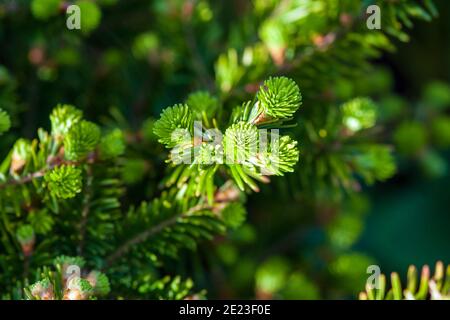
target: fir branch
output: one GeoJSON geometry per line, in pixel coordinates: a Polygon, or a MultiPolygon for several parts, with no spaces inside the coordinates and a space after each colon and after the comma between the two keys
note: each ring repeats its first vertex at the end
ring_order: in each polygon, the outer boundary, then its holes
{"type": "MultiPolygon", "coordinates": [[[[227,230],[234,229],[225,246],[219,245],[216,254],[223,260],[224,280],[231,291],[250,279],[233,275],[257,275],[256,295],[268,293],[272,297],[287,298],[280,292],[265,291],[258,262],[275,255],[290,257],[273,268],[267,268],[269,287],[285,281],[292,294],[318,292],[302,274],[290,274],[293,250],[316,250],[298,244],[312,229],[304,224],[319,219],[313,231],[323,227],[329,241],[323,260],[337,276],[351,279],[359,265],[368,265],[364,259],[342,251],[355,242],[362,228],[360,213],[348,212],[340,202],[360,191],[362,179],[368,184],[391,177],[395,170],[391,136],[375,138],[377,127],[375,110],[384,108],[376,91],[364,92],[366,86],[374,86],[361,75],[379,54],[394,47],[388,35],[407,40],[404,26],[412,28],[412,18],[428,20],[437,13],[429,0],[377,1],[383,12],[383,29],[378,32],[365,27],[367,2],[315,0],[301,1],[254,1],[249,6],[240,2],[230,7],[239,14],[230,20],[230,9],[213,1],[190,0],[164,5],[165,0],[158,0],[150,7],[156,18],[151,31],[136,27],[128,33],[126,43],[138,43],[140,60],[137,65],[121,48],[96,48],[93,42],[87,46],[96,52],[100,62],[94,69],[85,50],[79,50],[78,34],[61,53],[45,39],[29,46],[28,60],[39,72],[29,79],[16,78],[19,92],[28,92],[25,124],[41,125],[33,120],[39,112],[35,93],[50,88],[44,84],[75,66],[93,77],[90,81],[74,81],[86,98],[81,100],[93,118],[106,120],[101,105],[116,105],[104,128],[83,119],[83,112],[70,105],[58,105],[50,116],[51,132],[39,128],[37,140],[18,139],[10,155],[0,165],[0,283],[3,297],[23,298],[17,289],[25,286],[26,299],[94,299],[109,292],[109,280],[97,270],[84,270],[80,258],[62,257],[55,262],[55,268],[38,269],[51,256],[73,251],[85,256],[91,266],[111,266],[112,296],[128,298],[184,299],[194,285],[178,276],[161,278],[160,272],[168,272],[165,257],[180,259],[176,272],[185,273],[182,249],[195,249],[201,239],[211,239],[227,230]],[[247,213],[243,204],[252,191],[259,192],[259,183],[269,183],[269,176],[294,172],[285,179],[274,179],[273,200],[288,197],[286,209],[279,200],[271,207],[252,201],[252,205],[262,205],[254,227],[244,224],[247,213]],[[138,135],[126,147],[123,129],[130,130],[144,114],[143,101],[155,102],[154,107],[185,94],[187,87],[203,84],[205,90],[189,96],[184,104],[166,108],[159,119],[149,118],[138,135]],[[261,141],[260,130],[295,127],[292,137],[283,134],[277,143],[261,141]],[[97,82],[107,80],[108,85],[116,85],[115,75],[119,69],[126,73],[130,90],[100,90],[97,82]],[[136,82],[152,91],[139,91],[131,112],[121,104],[136,82]],[[163,172],[163,149],[155,146],[157,140],[170,149],[169,172],[163,172]],[[79,265],[82,274],[72,281],[66,280],[68,265],[79,265]],[[380,108],[361,100],[349,100],[358,94],[375,96],[380,108]],[[241,255],[240,246],[258,242],[260,249],[241,255]],[[134,68],[147,64],[155,71],[135,77],[134,68]],[[225,134],[223,141],[213,141],[212,128],[225,134]],[[305,107],[300,118],[294,116],[303,99],[305,107]],[[269,79],[257,90],[263,79],[277,74],[290,76],[269,79]],[[273,210],[282,211],[274,220],[267,219],[273,210]],[[229,162],[223,163],[223,155],[237,155],[229,162]],[[155,199],[157,184],[165,190],[155,199]],[[121,203],[132,208],[126,213],[121,211],[121,203]],[[187,155],[195,157],[193,162],[186,163],[187,155]],[[268,221],[273,232],[264,232],[268,221]],[[201,130],[192,122],[203,121],[201,130]],[[254,152],[253,147],[258,144],[265,147],[254,152]],[[128,179],[129,175],[143,177],[147,179],[128,179]],[[28,280],[39,281],[28,288],[28,280]],[[293,231],[283,230],[283,223],[293,231]],[[217,58],[217,49],[224,52],[217,58]]],[[[434,171],[443,166],[432,152],[430,139],[444,148],[449,145],[450,122],[437,107],[431,114],[420,114],[414,122],[397,128],[393,141],[406,156],[417,157],[434,171]],[[429,116],[433,121],[431,126],[423,125],[429,116]],[[427,128],[432,126],[432,135],[428,137],[427,128]]],[[[444,278],[444,266],[439,262],[433,279],[427,266],[417,291],[417,270],[410,268],[407,285],[403,292],[398,274],[392,276],[392,290],[386,290],[385,276],[380,291],[368,287],[360,298],[448,298],[450,273],[444,278]]],[[[10,116],[0,109],[0,136],[8,145],[18,130],[6,133],[13,123],[25,117],[17,115],[23,108],[6,94],[15,77],[8,74],[8,64],[0,67],[0,100],[10,116]]],[[[61,0],[34,0],[18,7],[32,14],[40,24],[61,13],[61,0]]],[[[83,31],[93,30],[100,21],[102,3],[82,1],[84,14],[83,31]]],[[[332,283],[318,284],[325,297],[330,293],[346,295],[355,291],[346,281],[337,289],[332,283]]],[[[52,96],[71,97],[60,80],[59,93],[49,92],[39,104],[44,106],[52,96]]],[[[109,24],[115,5],[111,3],[104,12],[103,23],[109,24]]],[[[10,28],[18,23],[7,5],[4,9],[10,28]]],[[[140,12],[144,5],[126,11],[140,24],[140,12]]],[[[445,89],[437,100],[450,101],[445,89]]],[[[314,282],[324,276],[310,274],[314,282]]],[[[223,268],[217,263],[208,272],[223,268]]],[[[124,5],[115,8],[123,12],[124,5]]]]}
{"type": "Polygon", "coordinates": [[[11,179],[8,181],[1,183],[0,184],[0,189],[3,189],[7,187],[12,186],[20,185],[28,183],[34,180],[35,179],[42,178],[45,174],[48,171],[52,169],[50,168],[45,168],[40,170],[33,173],[31,173],[19,179],[11,179]]]}
{"type": "Polygon", "coordinates": [[[365,21],[366,14],[363,12],[358,15],[350,18],[353,22],[350,27],[346,26],[340,26],[323,37],[328,37],[330,40],[325,47],[318,45],[314,46],[311,50],[302,52],[291,60],[292,61],[287,61],[281,65],[275,73],[277,75],[285,75],[291,72],[300,68],[307,59],[307,58],[316,54],[324,51],[324,49],[328,49],[336,44],[340,40],[344,39],[348,35],[354,32],[359,23],[365,21]]]}
{"type": "MultiPolygon", "coordinates": [[[[79,161],[63,160],[59,160],[50,164],[46,167],[32,173],[30,173],[18,179],[11,179],[0,184],[0,189],[6,188],[10,186],[14,186],[26,184],[32,182],[33,180],[41,178],[45,176],[45,174],[55,168],[60,167],[64,165],[72,165],[77,166],[83,163],[79,161]]],[[[92,156],[90,159],[93,160],[92,156]]]]}
{"type": "Polygon", "coordinates": [[[124,243],[105,259],[105,268],[110,266],[119,259],[130,250],[132,246],[139,244],[145,241],[149,238],[159,233],[165,229],[177,223],[180,218],[186,217],[197,212],[208,209],[211,209],[211,206],[203,204],[194,206],[187,211],[183,213],[178,214],[138,234],[124,243]]]}
{"type": "Polygon", "coordinates": [[[86,231],[91,205],[92,192],[93,192],[92,188],[93,180],[93,169],[91,165],[88,165],[86,171],[87,177],[86,181],[85,188],[83,203],[83,208],[81,214],[81,219],[79,228],[80,232],[80,239],[79,244],[77,249],[79,256],[83,256],[84,249],[86,237],[86,231]]]}

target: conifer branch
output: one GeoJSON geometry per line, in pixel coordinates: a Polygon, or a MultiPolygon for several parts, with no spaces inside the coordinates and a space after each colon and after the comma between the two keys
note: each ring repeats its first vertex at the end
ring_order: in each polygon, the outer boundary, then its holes
{"type": "Polygon", "coordinates": [[[177,223],[180,218],[186,217],[196,212],[211,208],[211,207],[207,205],[201,204],[202,205],[197,205],[191,208],[187,211],[183,213],[178,214],[138,234],[127,241],[119,247],[111,254],[105,259],[106,264],[105,268],[110,266],[128,252],[132,247],[145,241],[154,235],[159,233],[165,229],[177,223]]]}
{"type": "Polygon", "coordinates": [[[35,179],[42,178],[48,170],[51,170],[50,166],[49,168],[45,168],[20,178],[21,179],[11,179],[5,182],[1,183],[0,184],[0,189],[3,189],[9,186],[15,186],[25,184],[30,182],[34,180],[35,179]]]}
{"type": "Polygon", "coordinates": [[[90,210],[92,194],[93,190],[92,191],[93,177],[93,169],[91,165],[88,165],[86,170],[87,178],[86,185],[83,202],[83,208],[81,213],[80,230],[80,241],[77,249],[79,256],[83,256],[84,247],[86,238],[86,231],[90,210]]]}
{"type": "MultiPolygon", "coordinates": [[[[184,250],[195,251],[203,240],[213,241],[214,248],[205,260],[205,279],[218,287],[212,291],[240,293],[254,282],[256,298],[273,297],[282,299],[348,297],[360,290],[372,258],[352,251],[362,231],[367,205],[362,186],[385,180],[396,174],[396,158],[414,159],[434,175],[445,171],[445,162],[437,150],[450,147],[450,88],[440,84],[426,91],[417,112],[408,113],[401,97],[392,97],[389,75],[379,74],[372,62],[396,46],[391,37],[406,41],[414,19],[429,21],[439,13],[430,0],[374,1],[307,0],[303,1],[239,1],[229,5],[212,1],[183,0],[177,1],[155,0],[149,5],[130,6],[116,1],[75,1],[82,13],[81,30],[68,36],[52,27],[52,38],[41,37],[18,48],[11,45],[0,68],[0,150],[19,138],[0,166],[0,299],[71,300],[108,298],[173,299],[204,296],[192,293],[193,283],[173,273],[167,258],[179,260],[176,271],[184,275],[193,255],[184,255],[184,250]],[[126,47],[98,45],[88,33],[115,27],[109,22],[133,17],[134,27],[119,31],[126,47]],[[72,98],[76,89],[81,107],[61,103],[50,113],[50,130],[39,129],[33,141],[15,136],[21,131],[29,136],[34,127],[48,127],[38,112],[56,97],[72,98]],[[369,4],[382,11],[376,24],[383,27],[375,32],[369,25],[369,4]],[[254,225],[246,224],[246,199],[261,191],[262,196],[248,203],[254,225]],[[154,117],[162,103],[186,96],[185,100],[163,110],[160,117],[154,117]],[[30,66],[35,76],[22,77],[16,66],[30,66]],[[223,283],[213,283],[216,268],[223,270],[223,283]],[[138,134],[126,137],[148,115],[138,134]],[[68,276],[68,266],[81,271],[74,277],[68,276]],[[138,98],[130,110],[125,103],[133,96],[138,98]],[[117,87],[122,73],[126,76],[126,85],[117,87]],[[145,11],[155,17],[148,26],[145,11]],[[110,267],[108,277],[97,269],[110,267]],[[201,83],[201,91],[187,92],[201,83]],[[89,107],[90,122],[82,114],[89,107]],[[85,262],[98,270],[84,270],[85,262]],[[389,128],[385,136],[379,135],[382,127],[389,128]],[[36,92],[45,92],[36,104],[36,92]],[[30,51],[14,57],[23,47],[30,51]],[[59,256],[76,252],[80,257],[59,256]],[[57,256],[52,267],[44,265],[57,256]],[[93,61],[89,48],[98,53],[93,61]],[[312,268],[310,261],[325,268],[312,268]],[[326,286],[319,280],[327,278],[326,286]]],[[[438,263],[434,277],[426,266],[418,280],[418,270],[410,267],[405,287],[401,285],[399,274],[392,274],[390,291],[385,276],[380,276],[380,287],[367,286],[360,299],[449,299],[450,268],[438,263]]],[[[17,7],[22,14],[14,16],[8,5],[0,7],[8,30],[18,26],[39,31],[42,27],[62,23],[67,0],[32,0],[17,7]]]]}
{"type": "MultiPolygon", "coordinates": [[[[31,182],[36,179],[44,177],[46,173],[54,169],[65,165],[68,166],[72,166],[70,165],[77,166],[82,163],[81,161],[63,160],[57,160],[45,167],[37,171],[28,174],[18,179],[11,179],[7,181],[0,183],[0,189],[6,188],[10,186],[14,186],[26,184],[31,182]]],[[[95,157],[90,157],[90,162],[95,162],[95,157]]]]}

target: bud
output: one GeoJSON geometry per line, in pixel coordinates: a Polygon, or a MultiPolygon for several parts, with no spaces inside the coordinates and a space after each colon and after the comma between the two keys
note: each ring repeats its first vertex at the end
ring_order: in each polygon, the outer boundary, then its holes
{"type": "Polygon", "coordinates": [[[57,267],[59,265],[61,269],[62,279],[63,283],[67,284],[67,281],[72,277],[78,277],[80,276],[80,272],[77,274],[74,272],[77,269],[72,267],[77,267],[79,271],[81,270],[85,263],[84,259],[80,257],[60,256],[55,259],[54,263],[57,267]],[[71,273],[69,269],[69,268],[73,269],[71,273]]]}
{"type": "Polygon", "coordinates": [[[21,246],[23,254],[27,257],[31,255],[33,252],[35,241],[35,235],[34,230],[31,225],[21,225],[23,226],[19,227],[16,233],[17,240],[18,240],[21,246]]]}
{"type": "Polygon", "coordinates": [[[110,291],[110,286],[109,281],[106,275],[98,271],[95,270],[90,272],[86,278],[86,280],[90,283],[93,288],[94,294],[97,295],[103,296],[109,293],[110,291]]]}
{"type": "Polygon", "coordinates": [[[54,300],[54,296],[53,287],[49,280],[45,279],[38,282],[37,282],[30,287],[31,293],[34,297],[38,298],[41,300],[54,300]]]}
{"type": "Polygon", "coordinates": [[[43,48],[38,46],[31,48],[28,54],[28,58],[31,64],[38,66],[39,65],[43,64],[45,60],[45,52],[43,48]]]}
{"type": "Polygon", "coordinates": [[[93,293],[93,289],[91,285],[88,280],[80,278],[81,277],[74,277],[70,279],[69,279],[67,284],[67,288],[64,294],[63,300],[87,300],[92,294],[93,293]]]}
{"type": "Polygon", "coordinates": [[[10,169],[10,173],[13,175],[20,173],[25,166],[27,162],[31,147],[28,141],[27,141],[23,139],[19,139],[14,146],[12,156],[10,169]]]}
{"type": "Polygon", "coordinates": [[[350,14],[346,13],[342,13],[339,17],[339,22],[340,20],[341,25],[347,28],[351,27],[353,23],[353,18],[350,14]]]}

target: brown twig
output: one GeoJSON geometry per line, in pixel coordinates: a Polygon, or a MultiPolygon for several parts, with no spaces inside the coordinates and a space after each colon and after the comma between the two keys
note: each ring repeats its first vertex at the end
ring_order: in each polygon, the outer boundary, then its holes
{"type": "Polygon", "coordinates": [[[63,165],[78,165],[81,163],[77,161],[70,161],[62,160],[54,163],[48,165],[48,166],[37,171],[29,174],[18,179],[11,179],[5,182],[1,183],[0,184],[0,189],[3,189],[9,186],[20,185],[28,183],[34,180],[34,179],[41,178],[49,171],[56,167],[63,165]]]}

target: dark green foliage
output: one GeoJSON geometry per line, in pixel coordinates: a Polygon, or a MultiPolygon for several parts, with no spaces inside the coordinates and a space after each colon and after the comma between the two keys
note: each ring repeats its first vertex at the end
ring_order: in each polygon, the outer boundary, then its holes
{"type": "Polygon", "coordinates": [[[407,155],[411,155],[415,154],[419,152],[423,149],[427,142],[427,134],[425,130],[421,124],[416,122],[410,122],[406,123],[403,123],[395,132],[393,137],[399,151],[400,152],[407,155]]]}
{"type": "Polygon", "coordinates": [[[11,123],[10,124],[10,119],[7,113],[4,111],[0,109],[0,134],[4,133],[5,131],[9,130],[11,123]]]}
{"type": "Polygon", "coordinates": [[[442,148],[445,148],[450,146],[450,117],[448,116],[442,116],[433,120],[432,125],[431,123],[432,128],[431,131],[433,139],[436,144],[437,145],[442,148]]]}
{"type": "MultiPolygon", "coordinates": [[[[300,95],[297,85],[288,78],[271,78],[259,92],[266,90],[276,93],[263,95],[264,102],[270,105],[268,109],[261,109],[261,101],[257,100],[254,104],[248,103],[235,110],[231,120],[232,124],[226,129],[223,138],[216,139],[222,134],[216,126],[214,134],[209,131],[194,130],[194,137],[190,136],[192,121],[190,107],[186,105],[168,108],[162,113],[161,118],[154,124],[154,132],[167,147],[173,147],[169,161],[177,165],[184,163],[193,163],[189,167],[177,169],[169,180],[173,180],[181,183],[187,178],[190,184],[187,188],[186,195],[193,193],[197,196],[206,194],[209,203],[213,203],[214,181],[216,172],[227,172],[242,191],[248,188],[257,192],[259,188],[254,180],[267,181],[267,175],[282,175],[286,172],[292,172],[294,166],[298,160],[297,142],[292,140],[287,136],[280,137],[277,133],[268,137],[266,131],[259,131],[258,127],[265,126],[269,124],[271,128],[277,127],[299,107],[300,95]],[[288,95],[284,96],[280,86],[280,82],[288,85],[288,95]],[[264,112],[270,109],[270,115],[268,119],[264,112]],[[178,133],[180,128],[187,130],[178,133]],[[281,101],[277,94],[283,95],[281,101]]],[[[210,119],[205,115],[206,125],[217,122],[214,118],[210,119]]]]}

